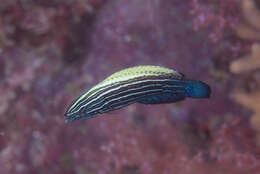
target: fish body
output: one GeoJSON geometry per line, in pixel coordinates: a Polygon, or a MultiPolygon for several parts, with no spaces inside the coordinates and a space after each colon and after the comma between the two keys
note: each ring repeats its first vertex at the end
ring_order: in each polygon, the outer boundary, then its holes
{"type": "Polygon", "coordinates": [[[135,66],[137,67],[128,68],[113,74],[84,93],[72,102],[65,114],[66,122],[75,120],[92,118],[100,114],[119,109],[134,103],[151,104],[155,104],[172,103],[183,100],[187,97],[194,98],[209,98],[210,94],[210,88],[206,83],[199,81],[186,79],[184,75],[174,70],[158,66],[135,66]]]}

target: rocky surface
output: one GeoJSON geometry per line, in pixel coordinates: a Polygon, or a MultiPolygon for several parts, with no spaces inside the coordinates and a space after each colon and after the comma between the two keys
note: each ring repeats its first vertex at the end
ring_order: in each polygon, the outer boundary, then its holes
{"type": "MultiPolygon", "coordinates": [[[[251,116],[254,103],[259,99],[259,95],[251,95],[259,89],[258,67],[244,73],[235,74],[232,68],[232,62],[245,55],[250,54],[252,44],[259,41],[245,40],[241,35],[237,35],[241,19],[245,17],[245,11],[240,6],[242,0],[222,0],[218,1],[198,0],[187,1],[177,0],[133,0],[129,1],[117,0],[36,0],[1,0],[0,7],[0,159],[0,172],[8,174],[53,173],[73,174],[92,173],[103,174],[108,173],[129,174],[155,174],[159,173],[194,174],[198,173],[227,174],[233,173],[250,174],[260,172],[260,148],[257,144],[257,134],[258,126],[252,120],[259,120],[258,116],[251,116]],[[149,106],[138,104],[88,120],[78,121],[66,124],[63,115],[70,102],[81,93],[112,73],[130,66],[146,64],[165,66],[180,71],[188,77],[204,81],[212,86],[212,96],[210,100],[188,100],[174,104],[149,106]],[[237,91],[243,91],[249,99],[245,100],[234,97],[237,91]],[[246,107],[241,107],[237,101],[246,107]]],[[[258,10],[258,1],[255,1],[254,8],[258,10]]]]}

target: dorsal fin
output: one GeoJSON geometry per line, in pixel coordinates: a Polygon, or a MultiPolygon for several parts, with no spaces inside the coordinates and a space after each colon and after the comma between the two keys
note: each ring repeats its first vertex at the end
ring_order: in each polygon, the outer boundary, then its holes
{"type": "Polygon", "coordinates": [[[141,76],[156,75],[160,75],[171,76],[176,78],[179,79],[183,78],[183,74],[180,73],[174,70],[158,66],[153,66],[148,65],[144,66],[138,66],[125,69],[115,73],[106,78],[103,82],[109,81],[112,80],[123,77],[130,76],[141,76]]]}

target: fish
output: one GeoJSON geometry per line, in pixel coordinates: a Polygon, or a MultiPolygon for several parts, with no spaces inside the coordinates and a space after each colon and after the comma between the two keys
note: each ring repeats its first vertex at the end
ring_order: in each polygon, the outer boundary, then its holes
{"type": "Polygon", "coordinates": [[[76,120],[89,119],[111,111],[120,109],[134,103],[147,104],[161,104],[174,103],[189,98],[201,99],[202,98],[210,98],[211,90],[209,85],[201,81],[188,79],[181,73],[175,70],[159,66],[147,65],[137,66],[128,68],[115,73],[111,75],[79,96],[79,97],[72,101],[64,115],[65,115],[65,121],[70,122],[76,120]]]}

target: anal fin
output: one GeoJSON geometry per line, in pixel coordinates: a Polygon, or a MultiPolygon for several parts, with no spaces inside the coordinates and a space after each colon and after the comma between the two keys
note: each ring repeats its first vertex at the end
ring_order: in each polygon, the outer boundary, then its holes
{"type": "Polygon", "coordinates": [[[185,96],[183,94],[169,93],[166,93],[162,94],[158,94],[146,97],[143,98],[138,101],[139,103],[146,104],[159,104],[172,103],[180,101],[185,99],[185,96]]]}

